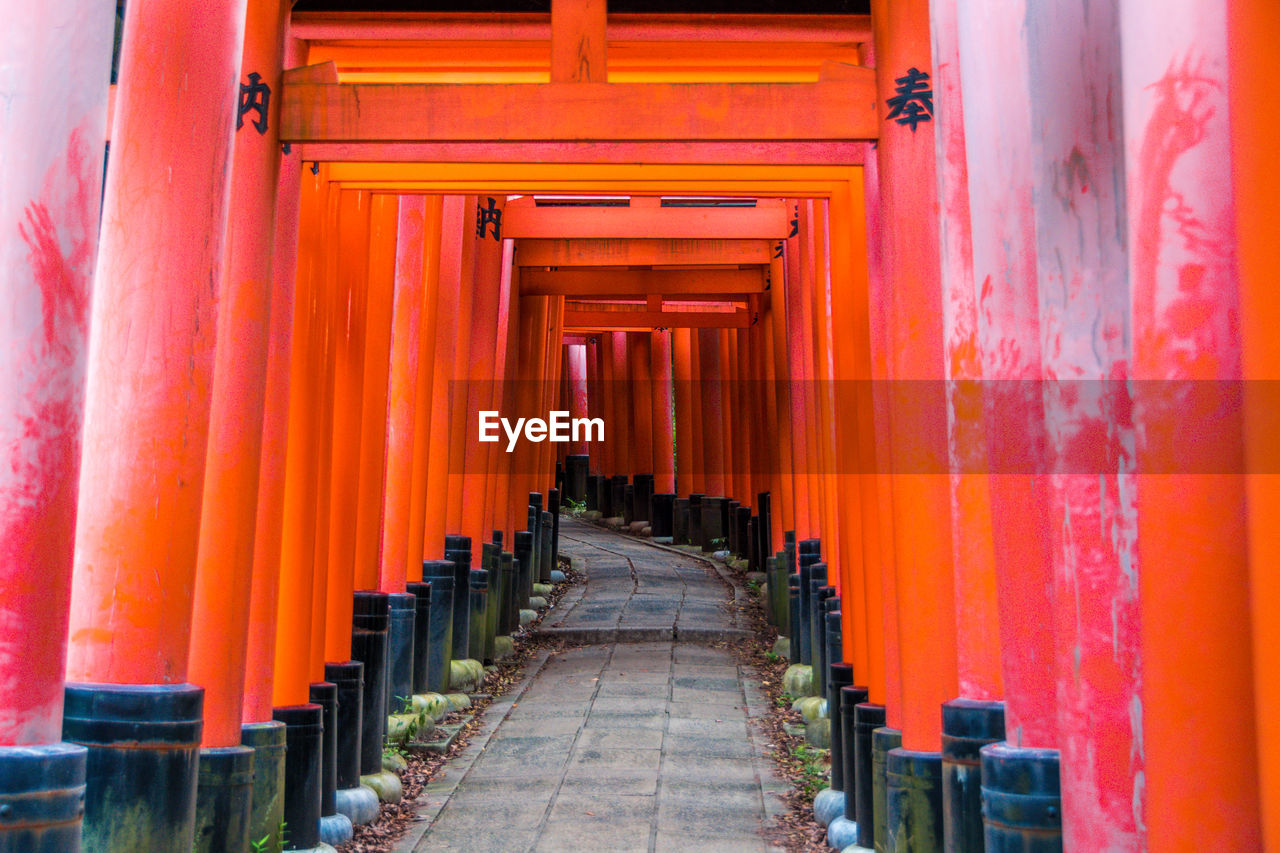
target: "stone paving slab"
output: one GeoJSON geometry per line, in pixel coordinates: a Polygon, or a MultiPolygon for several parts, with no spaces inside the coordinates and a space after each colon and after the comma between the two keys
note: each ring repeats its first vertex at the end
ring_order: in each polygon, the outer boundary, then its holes
{"type": "Polygon", "coordinates": [[[772,850],[759,833],[762,823],[785,809],[777,795],[787,787],[773,775],[762,740],[749,723],[750,714],[764,711],[760,692],[744,678],[730,652],[704,643],[740,635],[730,589],[704,562],[562,518],[561,545],[587,577],[546,620],[551,633],[584,645],[538,655],[521,683],[487,709],[479,733],[437,781],[428,786],[418,824],[403,840],[397,851],[457,850],[518,852],[595,851],[767,853],[772,850]],[[682,632],[686,621],[697,621],[697,631],[682,632]]]}

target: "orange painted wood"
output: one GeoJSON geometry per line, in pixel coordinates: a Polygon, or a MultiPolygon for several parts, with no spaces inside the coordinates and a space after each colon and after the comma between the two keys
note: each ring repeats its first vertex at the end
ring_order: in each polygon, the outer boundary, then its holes
{"type": "MultiPolygon", "coordinates": [[[[474,306],[474,264],[476,240],[474,213],[477,200],[475,196],[465,196],[460,234],[456,237],[461,241],[456,274],[449,272],[449,281],[445,281],[446,271],[442,270],[442,285],[457,289],[457,311],[450,319],[454,325],[456,338],[451,384],[448,391],[449,413],[448,473],[446,503],[446,533],[461,534],[463,525],[463,488],[468,440],[466,411],[471,357],[470,349],[473,330],[472,317],[474,306]]],[[[473,540],[473,551],[480,544],[473,540]]]]}
{"type": "MultiPolygon", "coordinates": [[[[499,301],[497,310],[495,363],[496,369],[492,391],[493,407],[501,411],[510,411],[514,395],[511,379],[517,375],[516,365],[522,356],[517,346],[518,330],[512,323],[514,306],[518,303],[516,269],[513,265],[514,241],[504,240],[502,246],[499,301]]],[[[510,509],[512,477],[511,458],[495,446],[489,452],[489,479],[487,486],[486,524],[491,528],[502,529],[509,538],[517,528],[511,526],[510,509]]]]}
{"type": "MultiPolygon", "coordinates": [[[[295,38],[313,40],[349,40],[381,42],[395,40],[432,41],[482,40],[502,42],[517,41],[548,42],[551,38],[551,15],[522,13],[348,12],[295,11],[290,21],[295,38]]],[[[866,15],[677,14],[617,13],[608,16],[608,35],[611,41],[673,41],[755,43],[775,41],[796,42],[862,42],[870,39],[870,21],[866,15]]]]}
{"type": "MultiPolygon", "coordinates": [[[[862,165],[866,146],[859,142],[812,142],[779,140],[761,141],[611,142],[605,145],[595,142],[547,141],[510,142],[491,140],[471,142],[425,141],[329,143],[312,142],[300,147],[306,158],[325,162],[378,163],[455,163],[460,164],[505,162],[522,163],[597,164],[628,163],[764,166],[768,167],[799,166],[862,165]]],[[[491,190],[491,185],[479,189],[491,190]]]]}
{"type": "Polygon", "coordinates": [[[758,240],[715,240],[694,238],[677,240],[647,239],[552,240],[528,239],[517,242],[516,263],[524,267],[570,267],[593,266],[617,267],[634,266],[666,266],[727,265],[768,263],[771,253],[770,243],[758,240]]]}
{"type": "MultiPolygon", "coordinates": [[[[630,388],[632,378],[627,357],[627,332],[615,331],[609,335],[612,363],[613,397],[614,401],[612,433],[616,441],[614,451],[615,475],[625,475],[629,478],[635,472],[634,459],[633,403],[630,388]]],[[[620,516],[621,512],[615,507],[616,514],[620,516]]]]}
{"type": "Polygon", "coordinates": [[[612,476],[617,470],[618,461],[616,429],[616,408],[615,404],[617,395],[614,379],[612,352],[612,333],[604,332],[594,336],[597,341],[596,347],[600,385],[599,395],[601,404],[599,414],[605,420],[605,440],[600,446],[602,453],[600,475],[607,478],[612,476]]]}
{"type": "MultiPolygon", "coordinates": [[[[332,197],[336,203],[337,191],[328,184],[326,167],[321,166],[316,175],[308,171],[299,175],[300,197],[295,293],[292,308],[292,339],[289,360],[289,399],[286,435],[279,560],[279,588],[288,592],[278,597],[278,608],[271,618],[275,635],[275,672],[271,705],[306,704],[311,676],[311,636],[316,629],[323,636],[324,607],[313,608],[313,593],[317,582],[315,557],[320,433],[327,428],[323,406],[325,307],[323,289],[325,269],[324,226],[332,197]],[[313,615],[318,616],[321,625],[313,626],[313,615]]],[[[301,172],[301,161],[290,164],[301,172]]]]}
{"type": "Polygon", "coordinates": [[[122,51],[112,136],[118,140],[105,180],[90,329],[82,459],[66,677],[69,681],[158,684],[183,683],[188,676],[189,636],[214,363],[216,313],[223,262],[232,137],[245,3],[219,2],[195,5],[164,0],[125,9],[124,30],[130,42],[122,51]],[[166,108],[155,110],[158,84],[166,108]]]}
{"type": "Polygon", "coordinates": [[[674,456],[676,485],[678,494],[685,497],[698,491],[701,475],[695,455],[696,412],[694,407],[700,404],[694,393],[695,366],[692,353],[691,329],[671,329],[671,346],[673,386],[675,451],[674,456]]]}
{"type": "MultiPolygon", "coordinates": [[[[787,326],[786,336],[788,375],[791,380],[792,459],[795,494],[795,514],[794,527],[798,540],[819,536],[817,513],[818,499],[815,491],[814,396],[811,320],[812,300],[806,288],[811,282],[803,275],[801,259],[801,238],[798,234],[785,242],[784,253],[785,272],[784,279],[787,326]]],[[[793,211],[798,223],[798,203],[793,201],[793,211]]]]}
{"type": "MultiPolygon", "coordinates": [[[[1275,172],[1262,166],[1270,143],[1280,134],[1280,122],[1274,112],[1263,108],[1265,83],[1272,60],[1272,45],[1280,33],[1280,7],[1256,0],[1237,0],[1229,5],[1229,86],[1232,135],[1231,159],[1234,184],[1244,375],[1247,380],[1270,380],[1251,387],[1268,389],[1280,375],[1280,343],[1275,336],[1277,305],[1269,285],[1279,260],[1273,227],[1280,214],[1280,193],[1275,172]]],[[[1267,390],[1245,398],[1245,425],[1249,550],[1253,640],[1252,646],[1261,806],[1264,849],[1280,846],[1280,720],[1271,710],[1280,706],[1280,623],[1270,616],[1271,603],[1280,600],[1280,574],[1273,569],[1280,561],[1280,544],[1270,532],[1280,527],[1280,477],[1274,467],[1275,403],[1267,390]]]]}
{"type": "Polygon", "coordinates": [[[771,260],[769,273],[767,342],[769,351],[768,376],[771,382],[768,392],[772,400],[773,411],[770,423],[776,425],[775,460],[777,469],[771,507],[774,519],[773,542],[777,546],[774,551],[782,549],[785,531],[795,530],[795,467],[793,461],[791,401],[794,385],[788,367],[788,330],[785,280],[786,270],[784,257],[780,254],[771,260]]]}
{"type": "MultiPolygon", "coordinates": [[[[478,562],[480,545],[490,536],[492,519],[488,493],[491,453],[498,444],[478,442],[479,411],[496,409],[495,393],[500,391],[501,371],[496,360],[500,303],[504,283],[503,240],[495,238],[493,225],[486,225],[483,236],[476,234],[471,275],[471,329],[466,356],[466,380],[460,396],[466,400],[466,409],[457,416],[464,425],[465,456],[461,488],[462,496],[461,533],[472,538],[474,557],[478,562]]],[[[501,211],[505,205],[505,199],[493,199],[495,209],[501,211]]],[[[489,198],[479,198],[477,209],[488,207],[489,198]]]]}
{"type": "Polygon", "coordinates": [[[978,336],[977,293],[974,287],[967,163],[959,69],[959,44],[955,1],[931,3],[936,115],[936,166],[939,173],[939,243],[944,332],[945,373],[948,379],[962,381],[947,386],[947,404],[952,418],[948,436],[953,554],[959,692],[962,697],[997,701],[1004,696],[996,568],[988,476],[970,464],[972,453],[985,447],[980,396],[972,393],[982,376],[978,336]]]}
{"type": "MultiPolygon", "coordinates": [[[[0,47],[4,60],[5,119],[0,141],[6,174],[0,189],[0,269],[4,270],[0,333],[0,437],[5,461],[0,469],[0,624],[4,625],[4,647],[0,657],[0,748],[56,743],[61,740],[68,609],[70,602],[84,406],[92,275],[98,235],[103,163],[101,141],[108,118],[108,84],[103,73],[111,52],[112,14],[107,8],[88,9],[72,1],[7,7],[0,47]],[[46,70],[53,61],[60,67],[56,76],[46,70]]],[[[16,839],[25,831],[6,827],[6,834],[16,839]]]]}
{"type": "MultiPolygon", "coordinates": [[[[302,168],[299,151],[283,157],[278,171],[269,328],[264,411],[247,642],[242,723],[260,723],[272,720],[273,690],[276,679],[276,637],[280,587],[283,564],[283,524],[286,489],[289,415],[292,396],[291,355],[295,333],[294,312],[298,295],[297,280],[301,201],[302,168]]],[[[286,60],[298,47],[287,46],[286,60]]]]}
{"type": "MultiPolygon", "coordinates": [[[[208,748],[240,745],[258,497],[272,298],[271,280],[279,163],[278,108],[272,102],[266,116],[266,133],[258,133],[251,120],[235,133],[224,267],[219,297],[217,336],[189,651],[191,680],[205,687],[202,744],[208,748]]],[[[283,8],[274,0],[256,0],[248,5],[241,66],[259,75],[273,89],[278,88],[282,65],[283,8]]]]}
{"type": "Polygon", "coordinates": [[[384,523],[383,514],[387,482],[386,474],[393,316],[396,291],[397,226],[399,215],[399,196],[379,193],[372,196],[370,206],[370,233],[368,263],[368,292],[362,390],[357,503],[355,518],[354,577],[356,589],[380,589],[381,542],[384,523]]]}
{"type": "Polygon", "coordinates": [[[707,311],[585,310],[574,308],[565,311],[564,322],[566,327],[575,330],[642,330],[651,331],[658,328],[690,328],[709,329],[746,328],[750,323],[750,318],[745,311],[707,311]]]}
{"type": "Polygon", "coordinates": [[[551,40],[550,78],[554,82],[607,83],[606,12],[607,0],[551,0],[551,40]]]}
{"type": "MultiPolygon", "coordinates": [[[[365,360],[369,335],[370,283],[369,257],[373,247],[371,214],[374,196],[366,191],[342,190],[335,233],[331,237],[337,248],[336,275],[329,281],[336,308],[333,345],[332,424],[328,450],[330,461],[328,505],[321,501],[321,511],[327,515],[327,539],[324,662],[348,660],[350,656],[353,592],[357,587],[357,532],[361,498],[359,491],[366,372],[365,360]]],[[[379,221],[384,219],[386,211],[380,210],[379,221]]],[[[385,202],[379,201],[378,208],[386,208],[385,202]]]]}
{"type": "MultiPolygon", "coordinates": [[[[567,374],[569,389],[567,400],[570,417],[576,420],[588,417],[588,390],[587,347],[582,344],[566,344],[569,350],[566,354],[567,374]]],[[[568,452],[575,454],[589,454],[591,447],[590,443],[584,440],[568,444],[568,452]]]]}
{"type": "Polygon", "coordinates": [[[440,251],[437,278],[436,342],[431,395],[432,399],[423,547],[425,560],[443,557],[444,536],[448,530],[448,508],[450,461],[450,427],[454,409],[453,380],[459,345],[458,330],[460,311],[458,282],[462,263],[462,235],[465,228],[474,227],[467,218],[474,214],[465,197],[450,195],[443,198],[439,241],[440,251]]]}
{"type": "Polygon", "coordinates": [[[570,297],[591,297],[611,299],[657,295],[718,300],[741,298],[764,289],[764,278],[761,269],[647,270],[615,269],[583,270],[571,268],[549,270],[535,267],[525,267],[521,277],[522,294],[527,295],[560,295],[570,297]]]}
{"type": "Polygon", "coordinates": [[[873,76],[869,69],[858,69],[857,79],[828,82],[784,84],[716,83],[675,84],[669,83],[354,84],[291,83],[282,88],[281,139],[292,143],[341,142],[531,140],[597,141],[672,140],[873,140],[877,133],[873,76]]]}
{"type": "Polygon", "coordinates": [[[787,211],[779,199],[757,199],[755,207],[672,207],[642,206],[616,207],[534,206],[532,197],[510,204],[503,226],[504,237],[529,239],[618,239],[633,238],[656,239],[784,239],[789,231],[787,211]]]}
{"type": "MultiPolygon", "coordinates": [[[[603,417],[603,410],[605,403],[602,384],[598,337],[589,335],[582,337],[585,356],[586,390],[587,397],[586,406],[587,416],[592,418],[603,417]]],[[[585,449],[589,456],[588,471],[590,475],[599,476],[602,472],[606,443],[594,442],[585,449]]],[[[606,432],[608,420],[605,418],[606,432]]]]}
{"type": "Polygon", "coordinates": [[[395,261],[385,433],[385,460],[383,468],[382,527],[378,551],[378,590],[403,593],[410,568],[405,561],[411,550],[408,542],[413,525],[410,517],[415,469],[414,443],[417,431],[419,372],[423,310],[423,252],[426,200],[424,196],[401,196],[396,198],[395,261]]]}
{"type": "Polygon", "coordinates": [[[649,334],[636,332],[626,334],[629,381],[628,392],[631,396],[632,409],[631,474],[654,474],[653,407],[653,387],[651,375],[651,350],[649,334]]]}
{"type": "Polygon", "coordinates": [[[727,487],[725,475],[724,434],[724,395],[720,340],[721,331],[717,329],[703,328],[697,330],[698,348],[698,380],[696,393],[700,400],[695,401],[700,413],[701,444],[705,494],[709,496],[725,496],[727,487]]]}
{"type": "MultiPolygon", "coordinates": [[[[1263,848],[1252,655],[1243,652],[1253,640],[1246,490],[1244,412],[1224,391],[1242,377],[1240,280],[1236,257],[1237,208],[1233,202],[1230,43],[1221,4],[1188,1],[1161,11],[1123,4],[1119,15],[1124,101],[1125,168],[1132,309],[1133,377],[1139,380],[1178,380],[1179,385],[1140,383],[1133,411],[1141,439],[1137,447],[1138,585],[1141,605],[1142,743],[1145,766],[1145,836],[1136,840],[1153,850],[1186,848],[1188,831],[1202,833],[1224,849],[1255,850],[1263,848]],[[1196,714],[1180,713],[1171,705],[1179,680],[1189,673],[1213,673],[1197,696],[1196,714]],[[1200,460],[1185,459],[1184,434],[1192,427],[1205,431],[1190,445],[1200,460]]],[[[1082,816],[1078,838],[1100,837],[1089,817],[1121,818],[1108,804],[1082,816]]]]}
{"type": "Polygon", "coordinates": [[[673,392],[672,331],[653,332],[650,337],[652,397],[652,420],[654,493],[675,493],[674,424],[673,408],[674,402],[673,392]]]}
{"type": "MultiPolygon", "coordinates": [[[[737,412],[736,333],[718,329],[717,340],[720,351],[720,370],[722,403],[721,410],[722,419],[721,426],[724,481],[724,496],[740,501],[739,472],[740,467],[737,412]]],[[[726,529],[725,538],[729,535],[726,529]]]]}
{"type": "Polygon", "coordinates": [[[408,580],[421,580],[421,563],[427,556],[426,525],[428,477],[432,432],[433,390],[438,322],[438,282],[440,266],[440,241],[443,205],[442,196],[424,196],[423,221],[421,228],[422,247],[418,251],[406,246],[405,261],[418,264],[422,276],[418,364],[415,398],[412,474],[405,559],[408,580]]]}

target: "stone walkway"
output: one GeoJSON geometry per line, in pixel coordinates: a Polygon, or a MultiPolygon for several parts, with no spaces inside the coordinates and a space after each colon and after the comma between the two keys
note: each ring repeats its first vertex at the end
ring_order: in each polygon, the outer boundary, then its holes
{"type": "Polygon", "coordinates": [[[784,808],[776,795],[786,788],[776,777],[747,718],[763,714],[763,695],[746,679],[729,652],[705,643],[735,639],[741,632],[729,607],[730,590],[705,563],[586,525],[562,520],[561,549],[588,578],[545,619],[546,632],[558,634],[572,645],[564,651],[535,658],[523,683],[488,708],[482,730],[426,793],[421,823],[404,841],[403,851],[694,851],[746,853],[771,850],[759,833],[761,823],[784,808]]]}

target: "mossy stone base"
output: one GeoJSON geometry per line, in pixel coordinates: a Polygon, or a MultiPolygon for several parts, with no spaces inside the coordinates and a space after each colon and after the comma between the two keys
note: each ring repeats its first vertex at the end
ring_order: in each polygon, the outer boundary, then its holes
{"type": "Polygon", "coordinates": [[[505,660],[514,657],[515,653],[514,640],[509,636],[495,636],[494,653],[496,660],[505,660]]]}
{"type": "Polygon", "coordinates": [[[791,697],[806,697],[814,694],[813,675],[812,667],[804,664],[792,664],[786,671],[783,679],[784,689],[791,697]]]}
{"type": "Polygon", "coordinates": [[[403,787],[397,774],[384,770],[376,774],[360,776],[362,785],[367,786],[375,791],[380,801],[390,803],[399,803],[403,796],[403,787]]]}
{"type": "Polygon", "coordinates": [[[843,791],[839,791],[829,788],[825,788],[816,795],[813,802],[814,815],[817,822],[824,826],[829,826],[834,818],[843,814],[845,806],[845,795],[843,791]]]}

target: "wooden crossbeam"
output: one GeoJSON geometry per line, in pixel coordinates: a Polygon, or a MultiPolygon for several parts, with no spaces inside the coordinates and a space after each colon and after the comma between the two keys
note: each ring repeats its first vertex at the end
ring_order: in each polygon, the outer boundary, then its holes
{"type": "Polygon", "coordinates": [[[811,83],[715,83],[383,84],[333,84],[288,80],[284,86],[280,122],[280,141],[292,143],[326,142],[335,143],[418,141],[687,141],[837,140],[875,139],[878,133],[874,71],[859,67],[851,79],[811,83]]]}
{"type": "Polygon", "coordinates": [[[520,267],[641,266],[660,266],[768,264],[772,258],[775,242],[762,240],[664,239],[576,239],[562,240],[524,239],[516,242],[515,263],[520,267]]]}
{"type": "Polygon", "coordinates": [[[530,268],[522,270],[520,277],[520,295],[560,295],[572,297],[621,298],[655,295],[684,298],[713,297],[719,300],[729,300],[765,290],[763,268],[692,270],[629,270],[589,271],[572,268],[553,270],[530,268]]]}
{"type": "Polygon", "coordinates": [[[790,216],[782,200],[760,200],[755,208],[745,207],[716,208],[639,206],[623,207],[537,207],[530,205],[509,205],[504,215],[503,237],[548,239],[563,238],[653,238],[786,239],[790,232],[790,216]]]}
{"type": "Polygon", "coordinates": [[[563,316],[565,329],[603,331],[639,329],[676,328],[748,328],[751,324],[751,316],[747,310],[723,311],[694,311],[606,310],[579,309],[566,306],[563,316]]]}

